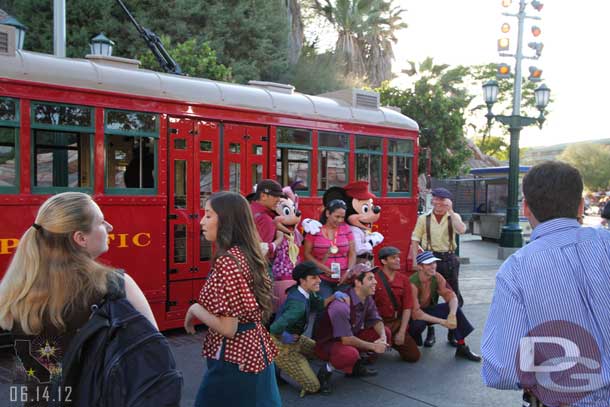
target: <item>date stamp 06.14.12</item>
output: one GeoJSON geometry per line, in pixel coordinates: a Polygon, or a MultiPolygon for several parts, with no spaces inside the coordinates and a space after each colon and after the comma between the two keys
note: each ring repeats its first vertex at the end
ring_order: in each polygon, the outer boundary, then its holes
{"type": "Polygon", "coordinates": [[[44,403],[68,403],[72,402],[72,386],[60,386],[53,388],[55,386],[47,385],[28,386],[24,385],[11,385],[9,388],[9,399],[10,405],[21,405],[21,403],[35,403],[44,405],[44,403]]]}

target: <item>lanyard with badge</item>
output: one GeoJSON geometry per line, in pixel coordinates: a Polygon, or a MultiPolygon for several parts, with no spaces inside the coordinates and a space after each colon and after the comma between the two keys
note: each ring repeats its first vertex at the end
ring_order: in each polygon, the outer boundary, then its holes
{"type": "MultiPolygon", "coordinates": [[[[331,277],[336,279],[340,278],[340,274],[341,268],[340,263],[336,262],[331,262],[330,266],[331,272],[331,277]]],[[[338,230],[336,230],[330,246],[328,252],[334,255],[338,253],[339,249],[336,243],[338,232],[338,230]]],[[[325,228],[326,232],[326,236],[328,240],[331,240],[327,228],[325,228]]]]}

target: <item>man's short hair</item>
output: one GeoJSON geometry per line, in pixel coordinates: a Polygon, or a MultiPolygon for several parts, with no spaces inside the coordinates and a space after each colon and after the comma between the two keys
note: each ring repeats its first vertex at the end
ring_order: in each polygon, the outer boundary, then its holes
{"type": "Polygon", "coordinates": [[[547,161],[531,168],[523,179],[523,194],[532,213],[539,222],[543,222],[557,218],[577,218],[583,190],[582,178],[578,170],[569,164],[558,161],[547,161]]]}

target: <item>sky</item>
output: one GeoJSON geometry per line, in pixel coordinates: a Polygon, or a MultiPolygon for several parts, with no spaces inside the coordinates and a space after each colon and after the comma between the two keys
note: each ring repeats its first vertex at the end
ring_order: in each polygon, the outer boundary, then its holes
{"type": "MultiPolygon", "coordinates": [[[[540,0],[545,5],[540,13],[528,4],[525,14],[542,17],[540,21],[526,20],[524,38],[524,55],[533,55],[534,51],[527,47],[528,42],[535,41],[529,30],[532,24],[538,25],[543,33],[535,40],[545,43],[541,58],[537,61],[523,60],[522,71],[527,78],[529,65],[534,65],[543,70],[543,81],[551,90],[551,96],[555,101],[548,107],[549,115],[541,130],[536,126],[530,126],[521,132],[520,145],[524,147],[552,145],[562,143],[595,139],[610,138],[610,131],[603,123],[610,94],[610,77],[604,74],[610,66],[610,20],[610,2],[602,0],[591,0],[584,2],[565,0],[540,0]]],[[[514,0],[509,8],[502,7],[501,0],[401,0],[396,3],[407,10],[402,16],[410,27],[398,33],[398,42],[395,47],[396,58],[393,68],[396,72],[408,67],[406,60],[420,62],[432,55],[436,64],[467,65],[506,62],[514,72],[515,58],[499,57],[497,49],[497,40],[502,34],[499,28],[504,21],[511,25],[511,48],[510,53],[514,53],[517,36],[517,17],[502,16],[503,12],[517,13],[519,0],[514,0]]]]}

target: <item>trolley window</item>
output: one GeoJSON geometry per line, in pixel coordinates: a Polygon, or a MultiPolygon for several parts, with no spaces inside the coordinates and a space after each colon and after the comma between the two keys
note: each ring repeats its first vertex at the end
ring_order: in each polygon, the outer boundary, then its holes
{"type": "Polygon", "coordinates": [[[413,152],[414,144],[412,140],[389,139],[388,142],[388,148],[387,161],[388,167],[387,186],[388,196],[411,196],[412,174],[413,152]]]}
{"type": "Polygon", "coordinates": [[[276,178],[278,182],[283,185],[290,185],[298,181],[302,182],[295,187],[298,194],[307,194],[310,189],[311,169],[310,165],[311,161],[312,148],[311,144],[312,134],[311,130],[287,128],[277,128],[276,178]]]}
{"type": "Polygon", "coordinates": [[[381,169],[383,149],[382,148],[382,138],[369,136],[356,136],[356,144],[355,148],[356,162],[356,176],[357,180],[369,181],[370,190],[379,196],[381,193],[381,169]]]}
{"type": "Polygon", "coordinates": [[[31,106],[32,138],[32,190],[36,193],[54,193],[66,190],[80,190],[86,192],[92,192],[93,182],[93,146],[92,141],[94,130],[94,111],[92,107],[41,102],[32,102],[31,106]]]}
{"type": "Polygon", "coordinates": [[[18,183],[19,177],[18,171],[19,167],[18,144],[19,114],[19,101],[15,99],[0,96],[0,193],[17,193],[19,187],[18,183]]]}
{"type": "Polygon", "coordinates": [[[106,153],[105,178],[106,192],[110,194],[156,194],[157,178],[157,140],[159,136],[158,124],[160,119],[156,114],[141,112],[114,110],[105,110],[105,149],[106,153]]]}
{"type": "Polygon", "coordinates": [[[350,144],[349,143],[349,135],[340,133],[322,132],[318,132],[318,188],[318,194],[322,194],[329,188],[335,186],[344,186],[348,181],[348,161],[350,144]]]}

